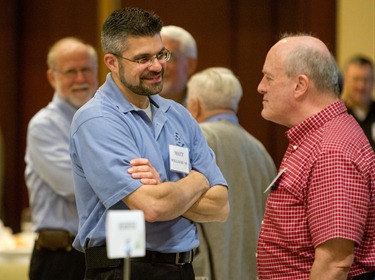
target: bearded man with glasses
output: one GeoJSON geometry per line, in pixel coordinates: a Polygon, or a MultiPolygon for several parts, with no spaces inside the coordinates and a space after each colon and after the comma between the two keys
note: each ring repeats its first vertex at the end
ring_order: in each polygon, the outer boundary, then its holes
{"type": "Polygon", "coordinates": [[[102,31],[102,43],[104,54],[104,62],[110,71],[105,82],[97,91],[94,98],[78,111],[72,122],[70,154],[72,159],[80,225],[73,247],[85,253],[87,267],[85,279],[123,279],[124,271],[122,259],[108,259],[106,251],[106,240],[105,225],[107,210],[143,210],[146,224],[146,257],[131,258],[130,273],[131,279],[146,279],[195,280],[194,272],[192,267],[193,251],[199,244],[195,222],[225,221],[229,213],[227,182],[216,164],[215,157],[197,123],[183,106],[171,100],[165,99],[158,95],[162,90],[164,73],[171,55],[162,42],[160,33],[163,23],[157,14],[136,8],[125,8],[115,11],[106,19],[102,31]],[[173,165],[174,161],[183,161],[185,165],[173,165]]]}

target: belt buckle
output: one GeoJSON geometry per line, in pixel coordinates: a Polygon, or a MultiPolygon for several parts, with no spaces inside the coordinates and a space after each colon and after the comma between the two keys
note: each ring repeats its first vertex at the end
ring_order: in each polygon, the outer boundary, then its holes
{"type": "Polygon", "coordinates": [[[175,264],[178,265],[185,265],[187,263],[191,263],[192,259],[192,254],[190,250],[189,252],[181,253],[176,253],[175,258],[175,264]],[[189,258],[188,262],[180,262],[180,254],[185,254],[187,253],[189,254],[189,258]]]}

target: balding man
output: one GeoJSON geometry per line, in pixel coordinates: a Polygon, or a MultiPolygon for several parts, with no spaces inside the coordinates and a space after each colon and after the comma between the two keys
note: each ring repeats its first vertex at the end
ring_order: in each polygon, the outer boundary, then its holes
{"type": "Polygon", "coordinates": [[[48,80],[55,91],[51,102],[37,113],[29,122],[27,134],[27,145],[25,159],[26,163],[25,178],[29,193],[29,198],[34,230],[39,234],[32,255],[29,274],[30,280],[71,279],[83,279],[85,271],[85,255],[72,248],[72,242],[78,230],[78,217],[75,198],[73,177],[69,149],[69,130],[74,113],[93,96],[97,88],[97,55],[95,49],[91,46],[74,37],[67,37],[56,42],[48,52],[47,61],[48,68],[47,73],[48,80]]]}
{"type": "Polygon", "coordinates": [[[303,33],[296,35],[286,35],[269,50],[263,68],[263,77],[258,87],[258,91],[263,97],[263,109],[261,113],[264,119],[289,127],[286,133],[289,140],[289,145],[280,166],[279,176],[271,187],[257,249],[257,265],[260,279],[375,279],[375,155],[365,135],[353,116],[349,115],[343,101],[338,98],[338,71],[335,60],[324,43],[316,38],[303,33]]]}

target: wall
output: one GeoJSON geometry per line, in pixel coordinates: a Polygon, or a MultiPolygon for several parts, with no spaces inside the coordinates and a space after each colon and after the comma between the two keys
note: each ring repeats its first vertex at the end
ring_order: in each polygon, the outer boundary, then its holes
{"type": "MultiPolygon", "coordinates": [[[[337,45],[336,52],[339,65],[343,68],[347,59],[352,55],[359,53],[366,55],[372,59],[375,63],[375,0],[337,0],[337,30],[336,39],[337,45]]],[[[374,90],[374,100],[375,98],[375,88],[374,90]]]]}
{"type": "MultiPolygon", "coordinates": [[[[199,51],[199,70],[211,66],[225,66],[231,68],[240,79],[244,89],[244,96],[240,104],[239,115],[240,123],[251,133],[262,142],[278,166],[286,147],[285,128],[266,121],[260,115],[262,106],[261,97],[256,90],[262,75],[261,71],[267,51],[276,41],[280,33],[301,31],[310,32],[320,37],[331,49],[335,51],[335,1],[317,0],[285,0],[281,1],[267,0],[192,0],[186,1],[166,0],[160,1],[138,0],[122,0],[121,5],[142,7],[157,12],[166,24],[180,25],[190,31],[197,40],[199,51]]],[[[79,36],[100,49],[99,34],[102,18],[101,4],[120,0],[62,0],[58,1],[42,0],[3,0],[4,4],[0,10],[0,57],[3,65],[0,69],[0,125],[3,131],[5,150],[5,173],[3,205],[6,210],[4,222],[16,231],[19,230],[20,214],[23,208],[28,206],[28,195],[23,176],[25,167],[24,159],[27,125],[31,117],[51,100],[53,92],[46,78],[46,54],[49,46],[58,39],[65,36],[79,36]]]]}

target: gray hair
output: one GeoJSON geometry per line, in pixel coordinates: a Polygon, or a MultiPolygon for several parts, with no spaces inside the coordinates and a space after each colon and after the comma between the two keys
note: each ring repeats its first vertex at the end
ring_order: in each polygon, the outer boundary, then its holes
{"type": "Polygon", "coordinates": [[[86,43],[82,40],[76,37],[65,37],[55,42],[49,50],[47,56],[47,65],[49,69],[55,69],[56,57],[59,52],[60,47],[61,47],[65,44],[81,44],[87,47],[87,50],[90,57],[93,62],[94,62],[95,66],[97,66],[98,57],[97,53],[95,49],[92,45],[86,43]]]}
{"type": "Polygon", "coordinates": [[[126,40],[130,37],[138,37],[153,36],[160,33],[163,23],[157,14],[137,8],[122,8],[113,12],[105,21],[102,28],[101,41],[104,54],[105,53],[121,54],[127,47],[126,40]]]}
{"type": "Polygon", "coordinates": [[[167,25],[169,26],[165,26],[161,29],[161,33],[160,33],[162,37],[166,37],[174,41],[175,41],[179,42],[180,46],[180,50],[179,51],[185,56],[191,58],[196,58],[197,56],[197,45],[195,40],[193,37],[189,32],[182,28],[177,26],[171,25],[167,25]]]}
{"type": "MultiPolygon", "coordinates": [[[[288,53],[284,59],[284,65],[287,76],[291,77],[303,74],[309,77],[309,78],[314,84],[317,90],[325,92],[334,92],[337,96],[339,93],[339,69],[335,60],[332,54],[327,55],[321,51],[304,44],[300,44],[290,51],[288,53]]],[[[308,34],[299,33],[294,35],[288,34],[283,35],[281,38],[305,36],[312,36],[308,34]]]]}
{"type": "Polygon", "coordinates": [[[237,113],[239,103],[242,97],[243,92],[241,84],[238,78],[233,73],[231,70],[223,67],[211,67],[197,73],[191,77],[188,83],[188,98],[198,97],[205,105],[209,109],[229,109],[236,113],[237,113]]]}

